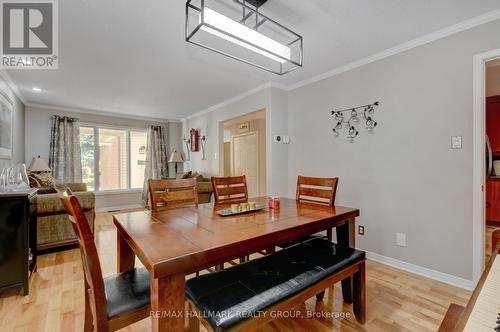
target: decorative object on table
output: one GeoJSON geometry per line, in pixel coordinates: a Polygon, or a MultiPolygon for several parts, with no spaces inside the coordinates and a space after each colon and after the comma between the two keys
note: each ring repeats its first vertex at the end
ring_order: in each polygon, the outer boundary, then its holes
{"type": "Polygon", "coordinates": [[[0,90],[0,158],[5,159],[12,159],[13,145],[13,104],[11,100],[4,94],[0,90]]]}
{"type": "Polygon", "coordinates": [[[359,132],[356,127],[360,122],[364,120],[367,130],[371,131],[377,126],[377,122],[374,120],[373,116],[375,112],[375,107],[379,106],[379,101],[369,104],[337,111],[336,110],[330,111],[334,118],[337,122],[333,130],[334,135],[339,137],[341,129],[346,128],[348,132],[347,138],[351,142],[358,136],[359,132]]]}
{"type": "Polygon", "coordinates": [[[28,176],[26,170],[25,164],[18,164],[3,168],[0,172],[0,192],[22,192],[26,191],[30,189],[28,176]]]}
{"type": "Polygon", "coordinates": [[[164,126],[159,126],[151,125],[148,129],[146,152],[146,167],[143,187],[142,198],[144,205],[147,206],[148,202],[148,179],[159,179],[168,177],[168,162],[167,145],[166,132],[164,126]]]}
{"type": "Polygon", "coordinates": [[[190,0],[186,2],[185,41],[197,45],[223,55],[278,75],[283,75],[301,67],[303,63],[303,39],[300,35],[262,14],[259,9],[267,0],[220,1],[212,0],[190,0]]]}
{"type": "Polygon", "coordinates": [[[267,207],[265,205],[253,204],[253,208],[250,208],[250,207],[249,203],[241,203],[239,204],[231,204],[231,207],[229,208],[222,209],[217,211],[217,214],[223,216],[230,216],[254,212],[262,210],[263,210],[267,207]]]}
{"type": "Polygon", "coordinates": [[[55,115],[51,117],[51,132],[50,143],[49,166],[56,181],[73,183],[82,181],[81,151],[80,150],[80,123],[78,119],[70,117],[55,115]]]}
{"type": "Polygon", "coordinates": [[[268,199],[268,205],[270,209],[279,209],[280,207],[280,197],[278,196],[270,196],[268,199]]]}
{"type": "Polygon", "coordinates": [[[178,163],[183,163],[184,161],[182,157],[181,153],[176,150],[173,150],[171,154],[168,162],[171,163],[175,163],[175,174],[179,173],[178,172],[178,163]]]}

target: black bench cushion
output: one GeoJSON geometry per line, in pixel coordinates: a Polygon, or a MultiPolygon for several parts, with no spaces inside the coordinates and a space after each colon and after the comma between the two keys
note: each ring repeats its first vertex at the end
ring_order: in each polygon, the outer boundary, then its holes
{"type": "Polygon", "coordinates": [[[104,285],[107,304],[107,314],[109,319],[110,319],[124,313],[128,313],[145,307],[150,304],[150,274],[145,268],[136,268],[135,269],[104,278],[104,285]]]}
{"type": "Polygon", "coordinates": [[[364,252],[348,248],[341,251],[338,246],[326,239],[314,238],[279,251],[273,254],[221,271],[201,276],[188,280],[186,284],[186,294],[200,310],[202,315],[212,326],[217,331],[223,331],[248,317],[299,292],[330,275],[366,258],[364,252]]]}

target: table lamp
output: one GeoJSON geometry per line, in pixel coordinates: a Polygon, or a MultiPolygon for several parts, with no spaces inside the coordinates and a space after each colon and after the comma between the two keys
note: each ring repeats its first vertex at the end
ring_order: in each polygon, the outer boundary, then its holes
{"type": "Polygon", "coordinates": [[[177,177],[178,167],[177,163],[183,163],[184,160],[183,159],[181,153],[176,150],[173,150],[171,154],[168,162],[171,163],[175,163],[175,174],[177,177]]]}
{"type": "Polygon", "coordinates": [[[31,163],[28,169],[31,172],[51,172],[51,170],[47,163],[44,159],[39,156],[33,158],[31,163]]]}

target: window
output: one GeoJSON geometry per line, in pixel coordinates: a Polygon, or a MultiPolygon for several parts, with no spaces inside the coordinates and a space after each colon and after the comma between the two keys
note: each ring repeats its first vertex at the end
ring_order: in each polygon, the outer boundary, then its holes
{"type": "Polygon", "coordinates": [[[82,163],[82,172],[83,180],[87,185],[87,189],[100,191],[113,190],[121,190],[142,188],[144,179],[147,137],[147,130],[141,130],[122,128],[111,128],[96,126],[80,126],[80,140],[82,163]]]}

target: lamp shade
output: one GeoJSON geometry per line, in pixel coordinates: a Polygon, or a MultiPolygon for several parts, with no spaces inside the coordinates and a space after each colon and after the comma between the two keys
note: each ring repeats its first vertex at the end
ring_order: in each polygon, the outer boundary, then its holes
{"type": "Polygon", "coordinates": [[[169,162],[183,163],[183,159],[181,153],[175,150],[171,153],[168,163],[169,162]]]}
{"type": "Polygon", "coordinates": [[[51,172],[51,170],[45,160],[39,156],[33,158],[28,170],[32,172],[51,172]]]}

